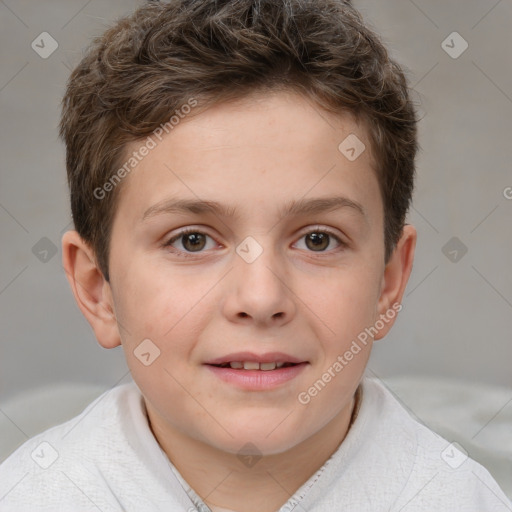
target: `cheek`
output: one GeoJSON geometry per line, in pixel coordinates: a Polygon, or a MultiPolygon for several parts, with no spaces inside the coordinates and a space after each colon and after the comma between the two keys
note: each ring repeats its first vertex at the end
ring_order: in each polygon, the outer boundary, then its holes
{"type": "Polygon", "coordinates": [[[122,296],[118,297],[120,306],[115,308],[120,322],[126,327],[125,340],[131,344],[137,344],[143,339],[148,338],[164,349],[171,341],[174,347],[179,353],[181,345],[186,345],[188,339],[196,334],[201,325],[202,318],[206,318],[205,310],[209,302],[205,300],[212,285],[208,280],[194,278],[178,271],[168,275],[154,267],[143,264],[134,265],[125,274],[126,278],[120,284],[119,288],[122,292],[122,296]]]}
{"type": "Polygon", "coordinates": [[[378,273],[370,266],[352,266],[339,269],[324,279],[315,282],[315,287],[311,288],[312,284],[307,288],[311,291],[306,296],[306,289],[303,289],[303,296],[309,297],[310,307],[325,324],[326,332],[338,340],[346,340],[350,337],[355,335],[374,321],[379,295],[380,284],[378,273]]]}

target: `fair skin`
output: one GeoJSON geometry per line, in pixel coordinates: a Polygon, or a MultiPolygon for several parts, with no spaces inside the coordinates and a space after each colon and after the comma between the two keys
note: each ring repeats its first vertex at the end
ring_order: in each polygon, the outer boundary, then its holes
{"type": "MultiPolygon", "coordinates": [[[[192,488],[212,506],[246,512],[274,512],[337,450],[348,430],[355,394],[371,351],[371,341],[307,405],[298,401],[298,394],[308,390],[366,328],[401,301],[412,267],[417,232],[407,224],[390,260],[385,264],[383,205],[365,130],[352,117],[329,114],[300,95],[282,92],[216,105],[179,123],[125,178],[112,229],[109,263],[110,283],[103,278],[90,247],[72,230],[63,236],[63,263],[79,308],[90,323],[100,344],[107,349],[122,345],[133,377],[143,394],[152,431],[165,452],[192,488]],[[221,380],[205,366],[206,361],[237,351],[265,352],[280,351],[308,362],[295,378],[269,390],[247,390],[221,380]],[[160,212],[141,220],[148,209],[171,198],[215,201],[237,211],[232,217],[210,212],[160,212]],[[279,215],[291,201],[333,197],[347,198],[344,205],[326,212],[279,215]],[[337,148],[350,132],[355,134],[368,148],[354,161],[349,161],[337,148]],[[236,253],[237,246],[249,235],[263,248],[262,254],[249,264],[236,253]],[[133,352],[147,338],[160,349],[160,356],[146,367],[133,352]],[[263,457],[253,465],[245,465],[237,455],[245,443],[252,443],[263,457]],[[184,236],[176,237],[184,227],[204,234],[203,244],[194,245],[184,236]],[[325,244],[313,245],[311,233],[326,233],[325,244]],[[176,236],[170,247],[163,245],[176,236]]],[[[375,338],[384,338],[395,320],[389,320],[375,338]]],[[[140,142],[127,149],[136,151],[140,142]]]]}

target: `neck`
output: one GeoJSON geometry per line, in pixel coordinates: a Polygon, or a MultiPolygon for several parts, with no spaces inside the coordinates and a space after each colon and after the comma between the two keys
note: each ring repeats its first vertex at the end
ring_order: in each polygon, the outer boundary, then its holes
{"type": "Polygon", "coordinates": [[[279,509],[325,462],[338,448],[349,430],[356,401],[355,396],[343,410],[321,429],[312,436],[288,450],[278,454],[263,456],[255,463],[244,467],[237,455],[220,450],[215,447],[188,436],[184,433],[167,425],[164,430],[160,429],[157,422],[151,421],[151,414],[148,408],[148,418],[155,437],[170,460],[185,480],[212,510],[230,510],[242,512],[273,512],[279,509]]]}

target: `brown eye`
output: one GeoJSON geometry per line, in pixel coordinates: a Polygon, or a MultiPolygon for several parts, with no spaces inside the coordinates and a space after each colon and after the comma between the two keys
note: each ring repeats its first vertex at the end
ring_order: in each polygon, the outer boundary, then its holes
{"type": "Polygon", "coordinates": [[[304,247],[298,247],[309,252],[314,252],[319,253],[323,252],[330,253],[334,252],[338,249],[343,249],[346,245],[337,235],[326,230],[318,229],[310,232],[302,236],[298,243],[302,243],[304,247]]]}
{"type": "Polygon", "coordinates": [[[202,250],[204,247],[206,238],[204,234],[200,233],[190,233],[181,236],[183,247],[187,250],[193,252],[202,250]]]}
{"type": "Polygon", "coordinates": [[[215,244],[212,238],[206,234],[192,229],[183,231],[170,239],[170,240],[163,245],[171,249],[171,250],[179,255],[185,256],[191,253],[201,253],[205,249],[215,247],[215,244]],[[207,247],[209,238],[211,240],[209,248],[207,247]]]}
{"type": "Polygon", "coordinates": [[[324,251],[329,245],[330,235],[326,233],[314,232],[306,235],[306,245],[309,249],[317,251],[324,251]]]}

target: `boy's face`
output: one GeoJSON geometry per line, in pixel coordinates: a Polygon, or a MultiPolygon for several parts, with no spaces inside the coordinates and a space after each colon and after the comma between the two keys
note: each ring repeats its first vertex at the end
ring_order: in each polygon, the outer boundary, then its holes
{"type": "MultiPolygon", "coordinates": [[[[363,331],[376,323],[403,291],[403,278],[385,268],[383,205],[376,176],[370,165],[369,143],[365,132],[349,117],[331,116],[299,95],[280,93],[217,106],[181,122],[149,152],[125,180],[112,229],[110,260],[110,285],[104,284],[120,329],[111,335],[97,335],[102,346],[113,347],[121,340],[131,373],[145,397],[153,428],[163,433],[176,431],[233,454],[249,441],[263,453],[279,453],[301,443],[348,410],[368,359],[372,343],[358,344],[361,350],[332,375],[334,366],[363,331]],[[243,358],[229,356],[237,352],[251,352],[258,356],[278,351],[304,363],[289,370],[215,370],[206,363],[214,360],[239,361],[243,358]],[[289,206],[327,198],[344,198],[335,209],[286,213],[289,206]],[[337,147],[352,132],[368,147],[356,160],[350,161],[337,147]],[[170,208],[173,201],[216,202],[227,212],[196,208],[187,211],[170,208]],[[324,377],[320,392],[307,392],[331,368],[331,378],[324,377]],[[282,374],[288,375],[288,380],[270,382],[282,374]],[[197,235],[179,235],[186,228],[197,235]]],[[[388,319],[376,338],[384,335],[394,321],[388,319]]],[[[142,146],[138,142],[129,148],[129,154],[142,146]]],[[[284,361],[286,356],[270,357],[271,361],[284,361]]]]}

